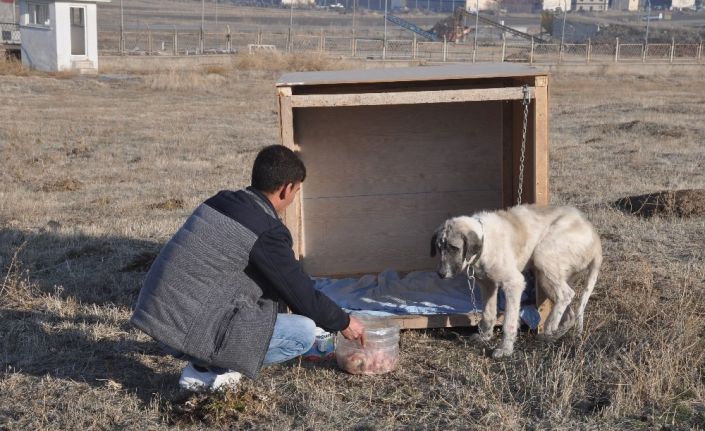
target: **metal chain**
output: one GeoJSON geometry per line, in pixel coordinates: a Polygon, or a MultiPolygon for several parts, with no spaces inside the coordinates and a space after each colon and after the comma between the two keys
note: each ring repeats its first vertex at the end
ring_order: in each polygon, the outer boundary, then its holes
{"type": "Polygon", "coordinates": [[[468,264],[466,271],[468,287],[470,291],[472,306],[471,313],[477,310],[475,295],[475,285],[474,266],[468,264]]]}
{"type": "Polygon", "coordinates": [[[522,200],[524,171],[525,163],[525,152],[529,109],[530,101],[530,90],[529,86],[525,84],[522,88],[523,90],[523,97],[522,104],[524,109],[522,137],[519,172],[518,185],[517,205],[520,205],[522,200]]]}

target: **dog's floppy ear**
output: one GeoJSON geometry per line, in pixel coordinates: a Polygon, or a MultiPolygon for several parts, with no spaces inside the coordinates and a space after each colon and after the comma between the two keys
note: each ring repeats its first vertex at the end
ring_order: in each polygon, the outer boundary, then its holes
{"type": "Polygon", "coordinates": [[[441,232],[441,228],[438,228],[434,233],[431,239],[430,246],[430,255],[431,257],[435,257],[437,249],[437,244],[438,236],[439,236],[441,232]]]}
{"type": "Polygon", "coordinates": [[[482,249],[482,242],[477,234],[473,231],[469,231],[469,232],[463,235],[464,248],[463,253],[463,257],[467,260],[476,255],[480,253],[482,249]]]}

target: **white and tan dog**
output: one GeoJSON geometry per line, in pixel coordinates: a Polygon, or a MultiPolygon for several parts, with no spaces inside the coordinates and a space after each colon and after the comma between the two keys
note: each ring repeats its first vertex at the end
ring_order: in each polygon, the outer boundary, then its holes
{"type": "Polygon", "coordinates": [[[577,315],[577,330],[582,331],[584,310],[595,285],[602,260],[602,251],[600,239],[594,228],[575,207],[544,207],[533,205],[518,205],[505,211],[481,212],[470,217],[464,216],[448,219],[436,231],[431,241],[431,257],[439,250],[441,259],[438,273],[443,278],[449,278],[472,269],[479,280],[484,307],[477,337],[483,340],[490,340],[497,315],[497,293],[499,288],[503,289],[506,299],[502,343],[493,352],[494,359],[512,354],[518,328],[521,294],[526,286],[522,271],[528,268],[534,268],[537,284],[553,302],[554,306],[544,325],[544,336],[551,338],[561,336],[575,323],[570,305],[575,293],[568,283],[577,274],[588,269],[587,283],[581,297],[577,315]]]}

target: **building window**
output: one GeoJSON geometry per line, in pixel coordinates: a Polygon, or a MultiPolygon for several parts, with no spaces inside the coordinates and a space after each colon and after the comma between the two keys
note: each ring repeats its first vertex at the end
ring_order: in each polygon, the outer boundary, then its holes
{"type": "Polygon", "coordinates": [[[29,15],[29,24],[35,25],[46,26],[50,26],[49,8],[49,4],[36,4],[28,3],[29,15]]]}
{"type": "Polygon", "coordinates": [[[72,7],[70,9],[71,21],[71,25],[74,26],[83,27],[85,26],[84,19],[84,9],[82,8],[76,8],[72,7]]]}

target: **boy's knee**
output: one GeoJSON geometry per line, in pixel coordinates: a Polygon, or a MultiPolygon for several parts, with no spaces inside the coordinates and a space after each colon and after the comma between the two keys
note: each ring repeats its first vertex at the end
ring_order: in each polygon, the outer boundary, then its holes
{"type": "Polygon", "coordinates": [[[312,347],[315,342],[316,336],[316,325],[314,321],[306,317],[302,316],[301,331],[301,342],[303,346],[303,351],[306,352],[312,347]]]}

